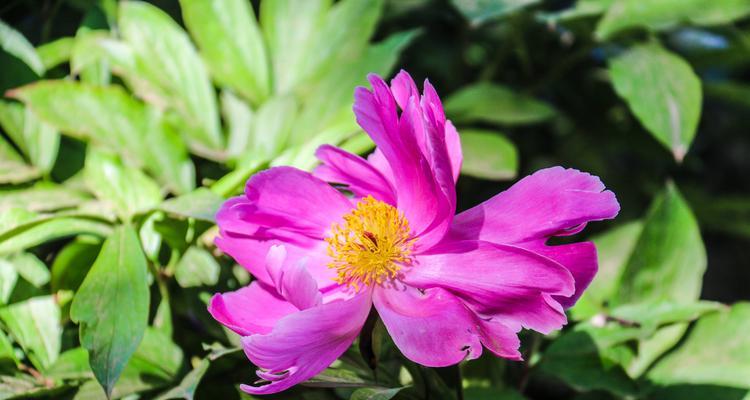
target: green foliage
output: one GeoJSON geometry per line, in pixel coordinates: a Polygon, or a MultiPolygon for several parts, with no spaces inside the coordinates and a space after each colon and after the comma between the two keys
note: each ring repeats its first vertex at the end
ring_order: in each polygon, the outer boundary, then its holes
{"type": "Polygon", "coordinates": [[[750,313],[747,298],[746,240],[750,235],[747,136],[750,1],[742,0],[585,0],[569,1],[511,0],[265,0],[61,1],[41,8],[31,2],[9,2],[0,7],[0,355],[0,398],[120,399],[246,399],[236,385],[254,381],[254,368],[240,350],[238,336],[217,324],[205,310],[212,293],[239,289],[253,278],[215,248],[215,214],[223,200],[241,193],[248,176],[269,166],[288,165],[310,170],[316,166],[315,149],[326,142],[366,156],[374,144],[358,127],[351,112],[353,91],[371,71],[389,78],[401,66],[420,79],[428,76],[443,98],[447,115],[458,129],[464,156],[458,188],[459,209],[469,208],[535,169],[558,164],[593,172],[617,194],[622,216],[607,225],[592,223],[588,230],[598,250],[599,272],[579,302],[568,313],[570,324],[561,333],[545,336],[521,331],[523,362],[510,362],[485,353],[480,359],[443,369],[424,368],[403,358],[380,322],[328,369],[304,384],[271,399],[606,399],[740,399],[750,397],[750,341],[746,334],[750,313]]]}

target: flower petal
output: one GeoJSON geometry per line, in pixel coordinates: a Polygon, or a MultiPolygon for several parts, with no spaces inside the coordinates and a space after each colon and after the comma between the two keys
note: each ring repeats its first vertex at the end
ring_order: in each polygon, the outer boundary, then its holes
{"type": "Polygon", "coordinates": [[[255,280],[249,285],[236,291],[220,294],[215,294],[210,301],[208,311],[216,320],[242,336],[254,334],[264,334],[271,331],[273,327],[282,317],[298,311],[296,307],[278,295],[275,290],[255,280]]]}
{"type": "Polygon", "coordinates": [[[475,317],[471,312],[459,299],[449,292],[440,288],[428,289],[422,292],[408,286],[402,289],[388,288],[375,288],[373,295],[373,301],[384,324],[395,343],[405,356],[416,363],[431,367],[441,367],[455,364],[463,360],[477,358],[482,354],[481,336],[475,317]]]}
{"type": "Polygon", "coordinates": [[[574,278],[575,282],[575,293],[571,296],[552,296],[565,308],[569,308],[574,305],[592,281],[598,269],[597,254],[595,246],[592,242],[584,242],[562,245],[549,246],[545,245],[541,241],[534,244],[528,243],[521,246],[556,261],[570,271],[574,278]]]}
{"type": "Polygon", "coordinates": [[[328,260],[325,250],[326,246],[323,238],[333,222],[337,221],[352,208],[351,202],[328,184],[306,172],[288,167],[276,167],[255,175],[247,182],[246,195],[231,199],[223,204],[216,217],[220,232],[214,243],[223,251],[228,254],[260,280],[269,285],[273,284],[265,267],[264,261],[271,246],[283,244],[286,248],[288,262],[295,263],[306,257],[306,268],[315,279],[321,291],[333,284],[334,271],[326,267],[328,260]]]}
{"type": "Polygon", "coordinates": [[[350,201],[343,195],[328,184],[309,173],[292,167],[275,167],[256,174],[249,179],[246,185],[246,197],[253,210],[244,217],[250,222],[269,227],[282,227],[287,230],[293,230],[315,238],[322,238],[333,222],[337,221],[352,208],[350,201]]]}
{"type": "Polygon", "coordinates": [[[587,222],[613,218],[619,211],[619,205],[613,192],[605,189],[598,177],[572,169],[554,167],[541,170],[523,179],[504,192],[473,208],[457,215],[454,220],[450,235],[457,239],[476,239],[499,243],[519,243],[531,240],[579,232],[587,222]]]}
{"type": "Polygon", "coordinates": [[[272,280],[278,294],[299,309],[303,310],[318,305],[323,301],[316,282],[305,267],[305,258],[296,262],[287,262],[287,254],[285,246],[277,245],[270,248],[266,257],[266,266],[268,273],[272,280]]]}
{"type": "Polygon", "coordinates": [[[323,163],[315,169],[314,174],[321,179],[333,183],[342,183],[347,185],[346,189],[351,191],[356,196],[361,198],[371,194],[375,199],[394,205],[396,204],[394,189],[386,178],[374,167],[363,158],[330,145],[321,145],[316,152],[316,156],[323,163]]]}
{"type": "Polygon", "coordinates": [[[246,355],[253,363],[265,371],[259,371],[258,375],[271,383],[260,386],[240,385],[242,390],[251,394],[267,394],[279,392],[312,377],[325,369],[349,347],[357,336],[369,313],[371,302],[371,295],[369,291],[364,291],[348,300],[331,302],[288,315],[280,320],[269,334],[259,334],[243,337],[242,342],[246,355]]]}
{"type": "Polygon", "coordinates": [[[388,163],[393,177],[392,184],[396,193],[397,206],[405,215],[414,233],[421,238],[421,245],[427,247],[439,241],[447,230],[455,209],[451,207],[451,202],[436,180],[428,160],[422,152],[417,141],[417,135],[423,134],[421,109],[416,99],[411,96],[400,120],[397,112],[395,99],[387,85],[378,76],[370,75],[369,78],[373,88],[372,92],[360,86],[355,92],[354,112],[361,127],[369,134],[388,163]]]}
{"type": "Polygon", "coordinates": [[[575,288],[573,278],[567,269],[550,259],[519,247],[479,241],[445,242],[431,249],[429,254],[418,254],[414,265],[405,271],[402,279],[406,284],[420,288],[440,287],[455,293],[480,315],[493,316],[512,329],[524,327],[547,333],[562,326],[567,321],[561,308],[550,295],[572,296],[575,288]]]}

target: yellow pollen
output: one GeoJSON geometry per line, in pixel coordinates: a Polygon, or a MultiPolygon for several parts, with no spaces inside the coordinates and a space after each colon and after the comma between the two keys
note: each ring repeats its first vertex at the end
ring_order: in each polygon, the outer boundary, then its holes
{"type": "Polygon", "coordinates": [[[338,283],[347,285],[359,291],[361,285],[381,284],[396,277],[402,266],[407,266],[412,263],[411,252],[415,239],[410,237],[410,229],[407,219],[393,206],[369,196],[359,201],[354,210],[344,216],[342,224],[334,223],[331,228],[331,235],[325,239],[328,244],[327,252],[331,259],[328,267],[336,270],[339,276],[335,279],[338,283]]]}

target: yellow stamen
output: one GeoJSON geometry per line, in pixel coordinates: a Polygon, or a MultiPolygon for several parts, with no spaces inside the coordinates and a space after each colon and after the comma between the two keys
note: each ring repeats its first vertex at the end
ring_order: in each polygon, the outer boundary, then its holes
{"type": "Polygon", "coordinates": [[[331,228],[331,236],[325,239],[328,244],[327,252],[332,261],[327,265],[338,272],[337,282],[352,287],[358,291],[361,285],[381,284],[396,277],[401,267],[412,263],[411,252],[415,239],[410,237],[410,231],[408,222],[402,213],[392,206],[369,196],[359,201],[354,210],[344,216],[342,224],[334,223],[331,228]]]}

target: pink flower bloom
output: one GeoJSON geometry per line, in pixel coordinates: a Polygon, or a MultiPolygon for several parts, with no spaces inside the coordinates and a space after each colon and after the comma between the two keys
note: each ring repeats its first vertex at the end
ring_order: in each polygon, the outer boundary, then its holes
{"type": "Polygon", "coordinates": [[[215,319],[241,335],[246,356],[259,368],[260,386],[242,385],[243,390],[252,394],[278,393],[324,370],[352,344],[373,305],[397,346],[407,358],[425,366],[440,367],[479,357],[485,347],[497,356],[520,361],[518,332],[525,327],[546,334],[566,324],[565,308],[572,306],[597,272],[597,256],[592,242],[547,246],[547,238],[581,232],[587,222],[613,218],[619,211],[618,201],[597,177],[576,170],[557,167],[540,170],[478,206],[454,216],[456,205],[455,185],[462,159],[458,133],[446,117],[434,87],[426,80],[422,96],[410,76],[402,70],[388,86],[379,76],[369,76],[373,91],[361,87],[356,89],[354,109],[358,122],[378,147],[366,160],[332,146],[322,145],[316,153],[322,164],[313,174],[289,167],[278,167],[256,174],[247,182],[245,195],[228,200],[217,214],[220,236],[215,243],[257,278],[246,288],[214,296],[208,309],[215,319]],[[344,184],[353,196],[347,197],[326,182],[344,184]]]}

